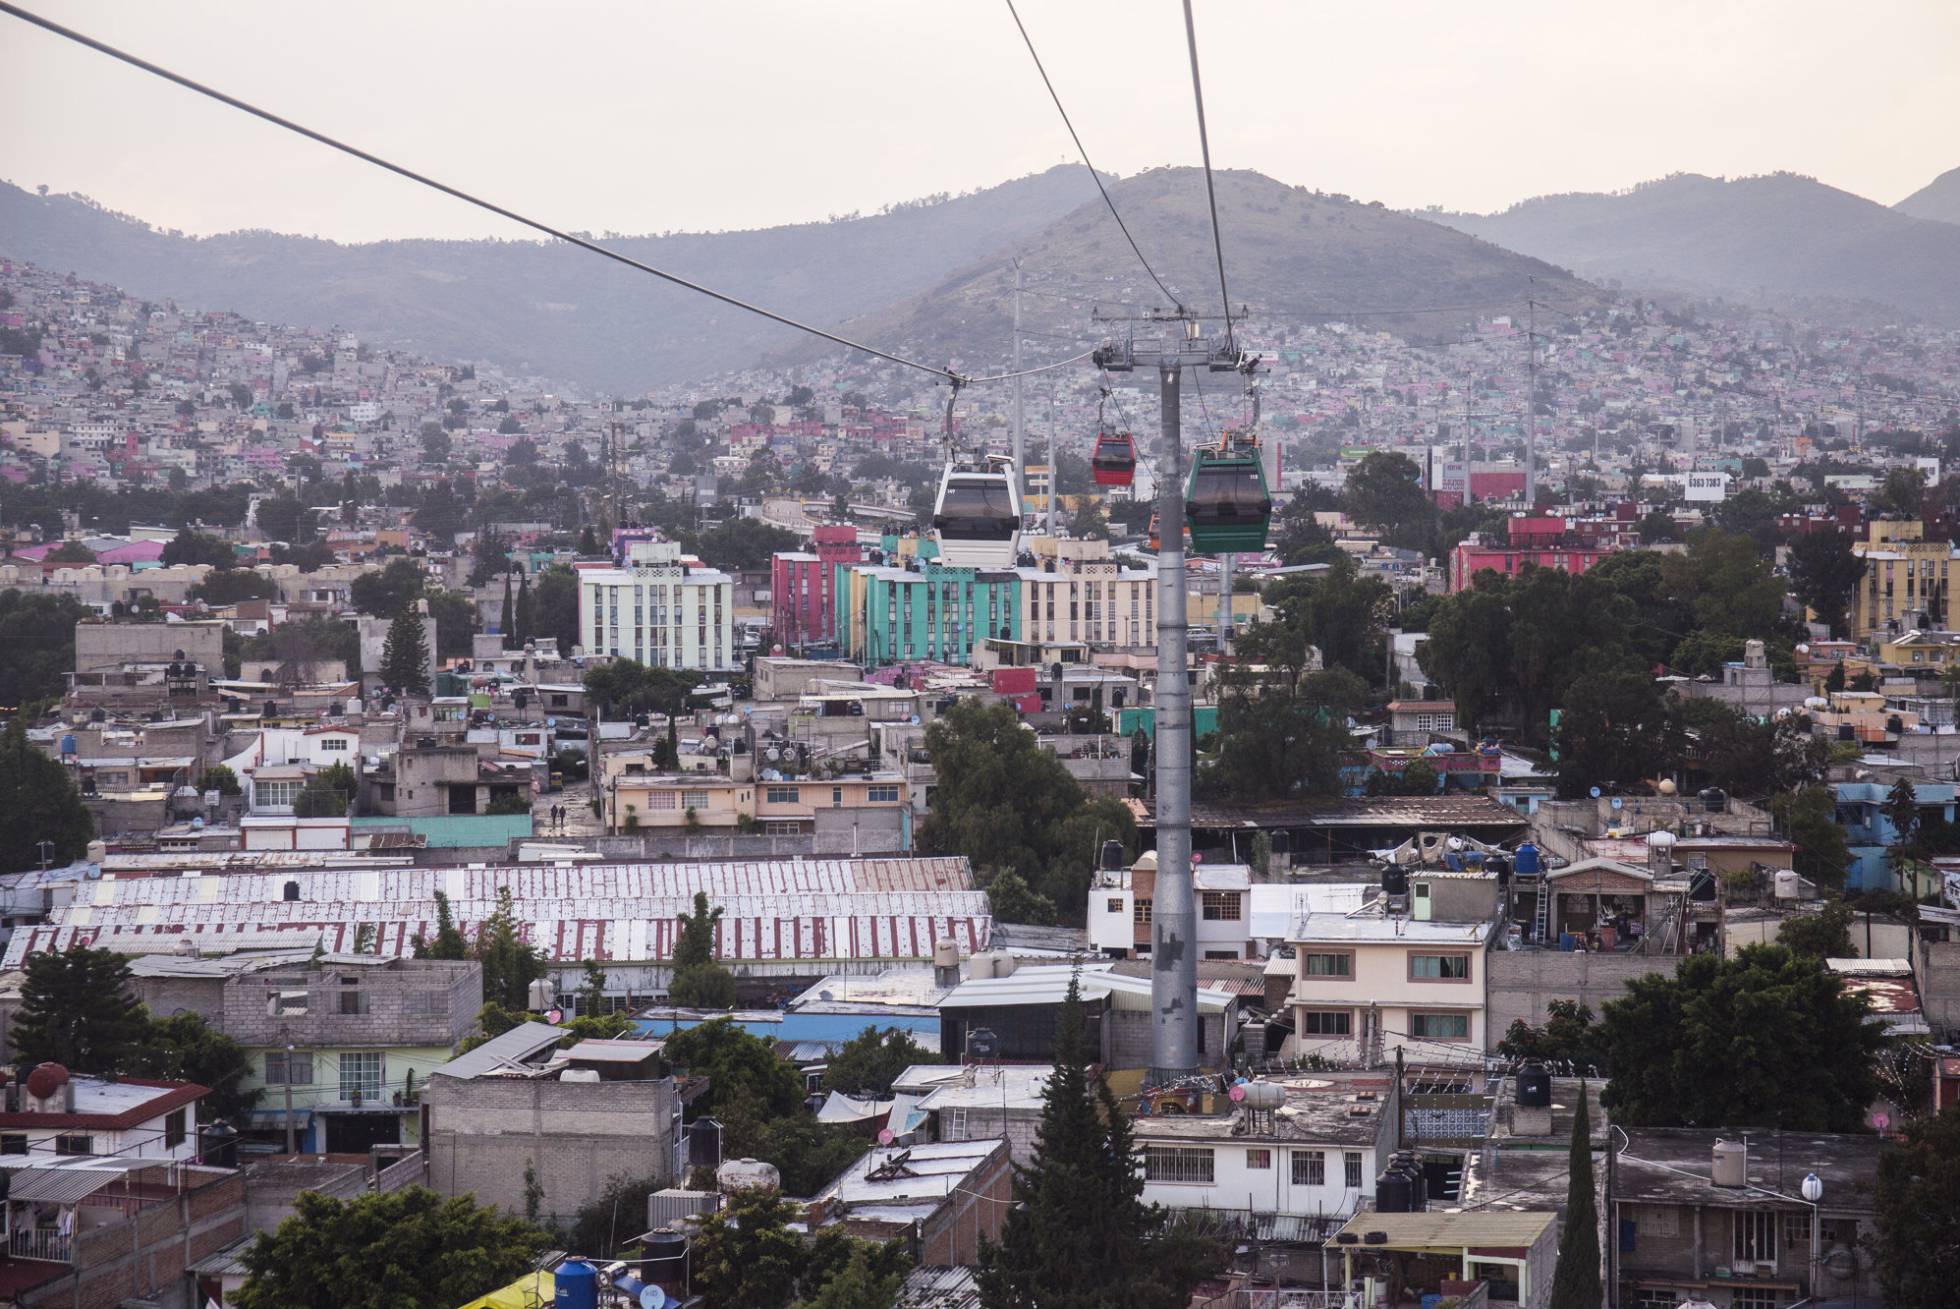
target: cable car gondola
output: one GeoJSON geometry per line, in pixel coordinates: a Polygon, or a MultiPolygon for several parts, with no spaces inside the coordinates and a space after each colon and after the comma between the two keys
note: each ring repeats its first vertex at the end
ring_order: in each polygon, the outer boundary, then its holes
{"type": "Polygon", "coordinates": [[[1104,432],[1099,435],[1092,451],[1091,464],[1093,481],[1100,486],[1128,486],[1133,483],[1136,460],[1134,441],[1128,432],[1104,432]]]}
{"type": "Polygon", "coordinates": [[[1013,566],[1018,549],[1021,521],[1021,505],[1010,464],[1003,467],[999,459],[991,459],[979,466],[949,461],[943,473],[932,522],[939,544],[939,562],[952,567],[1001,568],[1013,566]]]}
{"type": "Polygon", "coordinates": [[[1186,495],[1186,514],[1193,553],[1224,554],[1258,552],[1264,549],[1273,506],[1255,442],[1243,441],[1196,449],[1186,495]]]}

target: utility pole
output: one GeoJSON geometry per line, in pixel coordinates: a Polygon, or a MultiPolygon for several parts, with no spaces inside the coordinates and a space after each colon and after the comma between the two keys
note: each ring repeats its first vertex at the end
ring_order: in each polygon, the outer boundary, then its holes
{"type": "Polygon", "coordinates": [[[296,1154],[296,1132],[293,1114],[293,1101],[292,1088],[293,1082],[292,1067],[296,1047],[290,1042],[285,1045],[286,1055],[286,1063],[284,1081],[284,1097],[286,1144],[286,1153],[289,1157],[296,1154]]]}
{"type": "Polygon", "coordinates": [[[1056,423],[1054,390],[1051,382],[1048,399],[1048,441],[1047,445],[1048,479],[1046,502],[1046,533],[1051,538],[1056,536],[1056,504],[1059,494],[1059,468],[1057,459],[1056,423]]]}
{"type": "Polygon", "coordinates": [[[1022,369],[1022,296],[1024,274],[1021,259],[1015,258],[1015,285],[1012,351],[1012,424],[1014,483],[1018,502],[1025,506],[1026,485],[1025,464],[1024,380],[1021,375],[1022,369]]]}
{"type": "Polygon", "coordinates": [[[1157,671],[1154,700],[1157,877],[1152,910],[1152,1081],[1162,1082],[1189,1075],[1198,1069],[1198,1014],[1196,1010],[1196,916],[1191,857],[1192,718],[1184,546],[1184,464],[1181,443],[1181,383],[1184,370],[1233,371],[1239,360],[1229,339],[1215,345],[1203,336],[1198,321],[1180,315],[1144,318],[1176,334],[1164,340],[1111,345],[1097,352],[1096,364],[1112,372],[1154,366],[1159,374],[1161,429],[1157,466],[1160,537],[1157,584],[1157,671]]]}

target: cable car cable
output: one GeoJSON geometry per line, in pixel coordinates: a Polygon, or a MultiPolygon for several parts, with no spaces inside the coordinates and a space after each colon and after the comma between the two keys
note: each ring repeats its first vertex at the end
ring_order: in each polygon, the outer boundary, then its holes
{"type": "Polygon", "coordinates": [[[825,330],[653,266],[608,247],[507,208],[301,124],[9,2],[0,0],[0,12],[288,131],[533,230],[698,294],[854,351],[965,385],[999,381],[1046,371],[1080,361],[1092,352],[1032,369],[975,378],[965,377],[948,368],[923,363],[825,330]]]}
{"type": "Polygon", "coordinates": [[[1228,342],[1232,335],[1231,306],[1220,232],[1213,171],[1209,147],[1193,12],[1191,0],[1183,0],[1183,5],[1196,113],[1210,215],[1212,234],[1224,312],[1225,332],[1228,342]]]}
{"type": "Polygon", "coordinates": [[[1079,136],[1047,72],[1013,1],[1006,0],[1007,7],[1046,88],[1085,165],[1089,170],[1108,209],[1141,265],[1169,303],[1181,313],[1184,308],[1179,298],[1170,292],[1149,263],[1114,203],[1099,173],[1094,167],[1079,136]]]}

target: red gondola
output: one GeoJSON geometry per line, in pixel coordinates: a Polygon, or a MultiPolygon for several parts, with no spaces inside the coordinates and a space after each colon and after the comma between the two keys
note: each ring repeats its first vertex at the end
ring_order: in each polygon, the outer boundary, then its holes
{"type": "Polygon", "coordinates": [[[1135,444],[1129,432],[1104,432],[1099,435],[1092,452],[1091,464],[1093,481],[1100,486],[1128,486],[1132,484],[1136,462],[1135,444]]]}

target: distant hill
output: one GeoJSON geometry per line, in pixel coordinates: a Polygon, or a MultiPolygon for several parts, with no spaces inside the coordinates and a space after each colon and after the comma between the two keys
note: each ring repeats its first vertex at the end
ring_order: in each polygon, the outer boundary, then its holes
{"type": "Polygon", "coordinates": [[[1893,210],[1915,218],[1960,224],[1960,166],[1940,175],[1926,186],[1894,205],[1893,210]]]}
{"type": "MultiPolygon", "coordinates": [[[[1574,304],[1593,300],[1597,290],[1561,269],[1385,208],[1286,185],[1255,172],[1233,171],[1217,175],[1221,227],[1234,307],[1247,303],[1255,318],[1349,320],[1419,338],[1458,334],[1478,313],[1521,312],[1528,295],[1574,304]]],[[[1020,243],[959,269],[907,301],[863,315],[845,326],[865,338],[971,368],[1000,364],[1011,332],[1015,255],[1034,294],[1024,297],[1024,324],[1042,337],[1027,347],[1027,362],[1063,356],[1124,329],[1098,329],[1086,320],[1092,300],[1116,312],[1163,303],[1101,203],[1094,200],[1021,239],[1020,243]]],[[[1163,167],[1112,184],[1111,194],[1142,249],[1173,292],[1198,313],[1216,315],[1220,305],[1202,171],[1163,167]]]]}
{"type": "Polygon", "coordinates": [[[1624,194],[1571,194],[1528,200],[1493,216],[1427,212],[1432,221],[1553,262],[1591,278],[1619,278],[1638,286],[1774,300],[1869,301],[1943,324],[1960,324],[1960,227],[1913,217],[1805,177],[1781,174],[1727,181],[1685,173],[1642,185],[1624,194]]]}
{"type": "MultiPolygon", "coordinates": [[[[491,360],[612,391],[727,373],[800,336],[794,332],[560,244],[507,241],[405,241],[352,245],[266,232],[241,232],[200,239],[174,237],[75,197],[36,195],[0,182],[0,253],[119,286],[131,293],[299,325],[337,326],[414,345],[437,357],[491,360]]],[[[910,297],[955,268],[1013,242],[1095,197],[1093,182],[1081,167],[1059,167],[958,198],[904,206],[872,217],[738,232],[626,238],[608,242],[634,257],[789,314],[826,323],[910,297]]]]}

